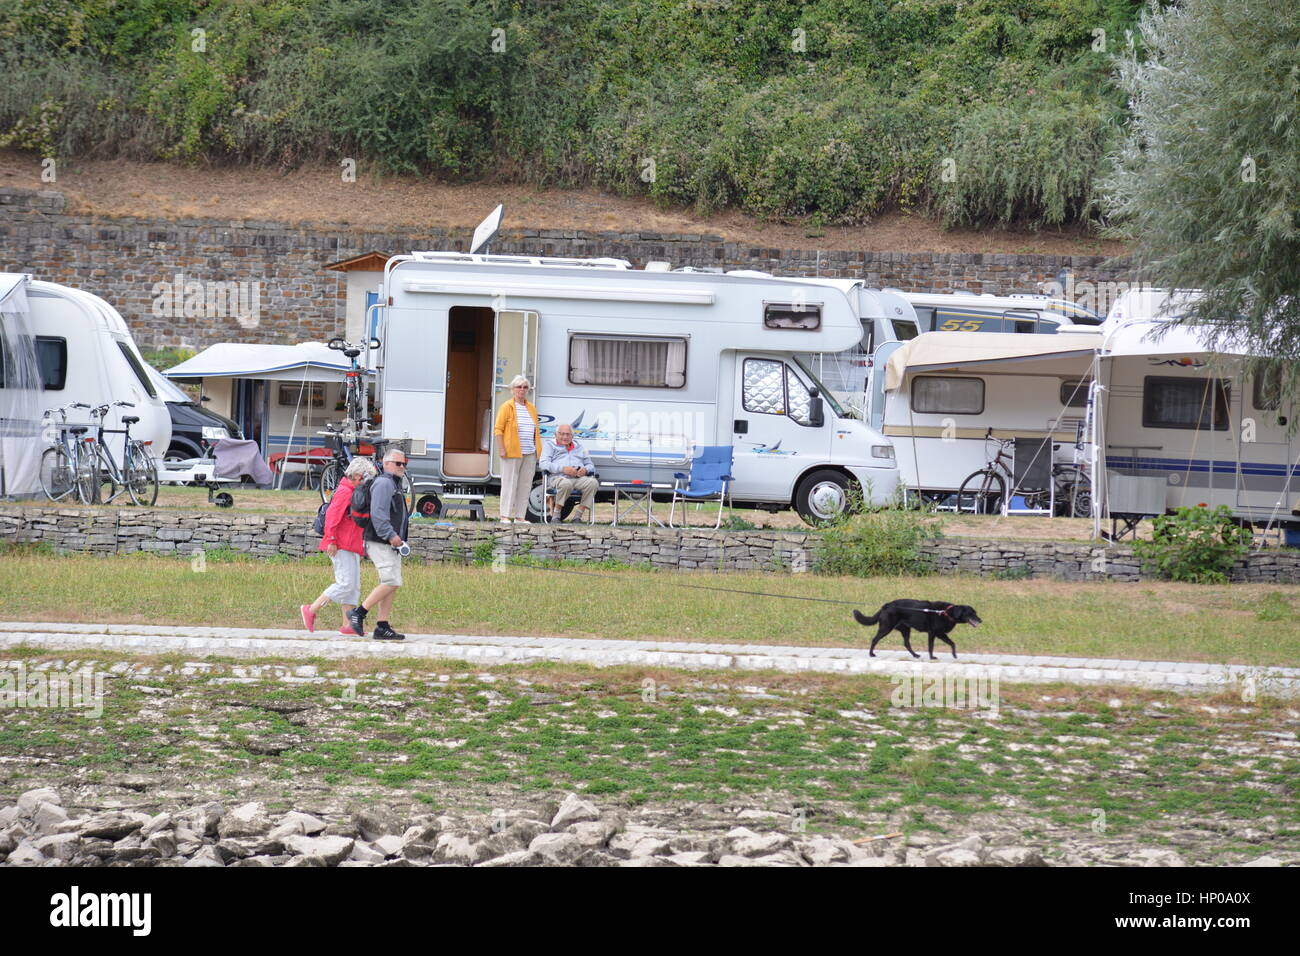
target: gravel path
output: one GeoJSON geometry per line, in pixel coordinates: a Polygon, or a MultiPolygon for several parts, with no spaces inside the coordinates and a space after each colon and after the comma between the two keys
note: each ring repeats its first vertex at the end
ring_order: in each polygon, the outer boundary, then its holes
{"type": "Polygon", "coordinates": [[[399,658],[460,659],[482,664],[545,661],[584,663],[599,666],[638,665],[662,667],[871,674],[885,676],[922,674],[947,678],[991,678],[1012,683],[1066,683],[1088,685],[1123,685],[1165,690],[1200,691],[1238,690],[1292,697],[1300,696],[1300,669],[1202,663],[975,654],[964,655],[958,660],[912,661],[903,650],[880,650],[872,659],[865,648],[814,647],[532,637],[410,634],[401,644],[337,636],[313,636],[302,630],[138,625],[0,622],[0,649],[28,645],[64,650],[95,649],[144,654],[179,652],[201,656],[313,658],[399,658]]]}

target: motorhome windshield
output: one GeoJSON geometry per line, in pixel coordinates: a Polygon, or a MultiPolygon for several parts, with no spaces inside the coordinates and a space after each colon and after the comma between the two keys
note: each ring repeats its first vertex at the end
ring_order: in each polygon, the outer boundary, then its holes
{"type": "Polygon", "coordinates": [[[916,338],[919,333],[918,326],[916,322],[908,320],[894,320],[893,323],[895,333],[898,341],[907,341],[916,338]]]}
{"type": "Polygon", "coordinates": [[[797,356],[792,356],[793,360],[808,378],[813,386],[817,388],[822,398],[827,402],[838,417],[843,418],[855,418],[856,416],[844,409],[825,386],[801,359],[797,356]]]}

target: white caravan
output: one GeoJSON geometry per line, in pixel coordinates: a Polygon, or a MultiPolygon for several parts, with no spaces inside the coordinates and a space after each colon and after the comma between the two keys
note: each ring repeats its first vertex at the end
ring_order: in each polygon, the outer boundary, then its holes
{"type": "MultiPolygon", "coordinates": [[[[500,474],[493,420],[516,373],[530,378],[545,435],[559,422],[571,423],[593,457],[602,480],[671,484],[673,472],[684,471],[695,446],[733,446],[733,500],[773,508],[793,506],[808,520],[830,517],[844,508],[850,488],[859,486],[868,502],[889,502],[898,482],[891,443],[840,407],[797,354],[841,351],[854,346],[862,337],[862,284],[779,277],[753,272],[711,273],[661,268],[634,271],[625,260],[540,258],[422,251],[388,261],[381,297],[380,401],[385,435],[408,443],[417,490],[471,491],[496,483],[500,474]]],[[[530,507],[535,514],[540,503],[536,488],[530,507]]]]}
{"type": "MultiPolygon", "coordinates": [[[[148,375],[146,366],[120,313],[98,296],[66,286],[33,280],[30,275],[0,273],[0,428],[0,495],[39,495],[39,459],[49,433],[41,434],[42,411],[77,401],[94,406],[120,401],[132,402],[135,408],[111,407],[104,421],[106,429],[121,429],[123,415],[140,419],[131,426],[131,436],[145,443],[156,460],[167,450],[171,432],[170,414],[148,375]]],[[[105,437],[116,460],[122,462],[123,435],[113,433],[105,437]]],[[[78,409],[68,421],[89,424],[88,413],[78,409]]]]}
{"type": "Polygon", "coordinates": [[[1128,293],[1117,301],[1103,326],[1105,337],[1099,354],[1096,407],[1098,465],[1106,474],[1105,514],[1151,514],[1186,506],[1228,506],[1240,520],[1291,528],[1300,527],[1300,438],[1293,426],[1298,409],[1295,397],[1282,395],[1280,375],[1249,373],[1250,356],[1231,347],[1209,350],[1199,329],[1167,325],[1197,293],[1144,290],[1128,293]]]}
{"type": "MultiPolygon", "coordinates": [[[[987,438],[1014,439],[1020,459],[1013,475],[1037,462],[1025,460],[1027,450],[1050,471],[1050,463],[1072,462],[1087,450],[1075,446],[1084,436],[1093,362],[1103,336],[1094,326],[1070,326],[1058,334],[1029,336],[1013,333],[968,334],[961,332],[925,332],[892,353],[886,368],[882,432],[894,443],[903,487],[932,500],[941,500],[960,490],[967,477],[986,466],[998,450],[987,438]],[[1048,458],[1046,443],[1057,446],[1048,458]]],[[[1047,487],[1042,478],[1036,487],[1047,487]]]]}
{"type": "Polygon", "coordinates": [[[909,490],[950,493],[993,455],[983,436],[1058,442],[1055,463],[1081,463],[1089,476],[1105,476],[1093,496],[1096,528],[1104,517],[1134,518],[1162,514],[1182,506],[1228,506],[1240,520],[1290,528],[1300,524],[1300,442],[1291,425],[1297,412],[1295,399],[1282,396],[1278,376],[1248,373],[1249,356],[1232,348],[1209,349],[1198,329],[1169,324],[1197,293],[1141,290],[1122,295],[1101,327],[1075,327],[1051,336],[923,334],[895,353],[889,361],[883,430],[899,456],[900,483],[909,490]]]}

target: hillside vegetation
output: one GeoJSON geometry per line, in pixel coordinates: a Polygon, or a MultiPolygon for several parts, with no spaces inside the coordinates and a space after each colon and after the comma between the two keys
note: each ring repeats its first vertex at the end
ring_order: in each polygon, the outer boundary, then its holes
{"type": "Polygon", "coordinates": [[[588,185],[708,211],[732,207],[770,220],[806,217],[823,224],[859,224],[890,208],[931,210],[950,226],[1001,222],[1034,227],[1088,221],[1095,213],[1094,186],[1124,114],[1124,98],[1110,82],[1113,59],[1142,5],[1136,0],[573,0],[516,3],[451,0],[0,0],[0,143],[48,155],[234,162],[292,167],[306,161],[356,162],[459,181],[496,178],[542,185],[588,185]]]}

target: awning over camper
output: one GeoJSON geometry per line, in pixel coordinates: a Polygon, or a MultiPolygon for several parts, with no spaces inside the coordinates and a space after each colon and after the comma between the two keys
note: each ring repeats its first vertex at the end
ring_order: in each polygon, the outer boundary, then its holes
{"type": "Polygon", "coordinates": [[[1103,328],[1105,334],[1103,356],[1108,357],[1137,356],[1167,356],[1194,355],[1212,353],[1234,355],[1249,354],[1245,348],[1223,343],[1213,350],[1208,346],[1205,331],[1196,327],[1175,325],[1167,322],[1133,321],[1126,323],[1115,323],[1109,320],[1103,328]]]}
{"type": "Polygon", "coordinates": [[[194,379],[219,377],[318,382],[339,381],[350,368],[350,361],[342,352],[330,350],[324,343],[310,342],[291,346],[227,343],[213,345],[194,357],[164,372],[170,379],[194,379]]]}
{"type": "Polygon", "coordinates": [[[894,352],[888,361],[885,386],[887,390],[898,390],[907,374],[923,371],[946,370],[950,371],[975,370],[996,363],[1033,362],[1035,374],[1051,374],[1058,369],[1046,367],[1058,364],[1060,375],[1083,374],[1103,341],[1099,333],[1062,333],[1047,335],[1029,335],[1012,333],[931,332],[916,337],[894,352]]]}

